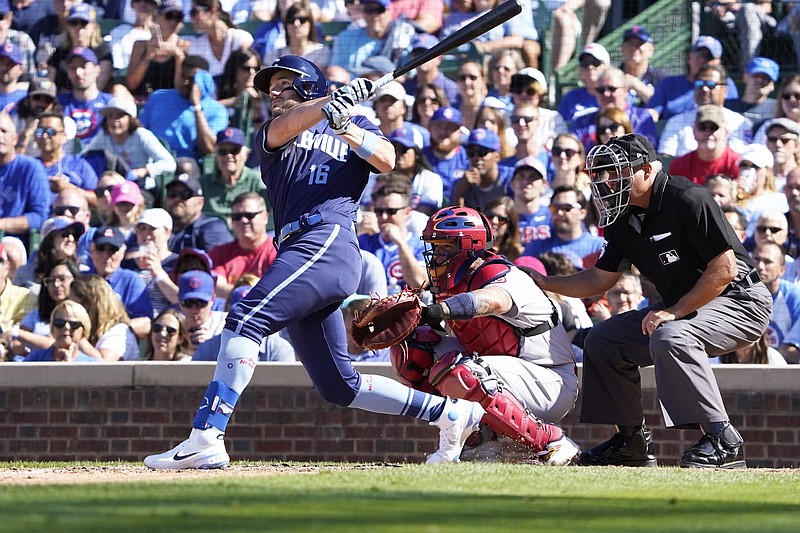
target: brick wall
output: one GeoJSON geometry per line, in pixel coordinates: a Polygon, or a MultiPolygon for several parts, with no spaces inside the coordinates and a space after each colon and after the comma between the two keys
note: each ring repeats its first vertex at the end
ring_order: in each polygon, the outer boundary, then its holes
{"type": "MultiPolygon", "coordinates": [[[[195,410],[213,370],[213,364],[120,364],[111,365],[3,364],[0,373],[0,460],[138,460],[150,453],[163,451],[186,437],[195,410]]],[[[228,430],[228,447],[233,460],[394,461],[419,462],[437,446],[437,429],[410,418],[380,415],[328,405],[314,392],[300,365],[260,365],[249,389],[243,394],[228,430]]],[[[747,441],[746,451],[750,467],[800,467],[800,372],[800,368],[780,369],[729,367],[716,371],[731,418],[747,441]]],[[[675,465],[683,450],[699,439],[699,432],[665,430],[650,370],[643,370],[643,399],[648,423],[653,431],[661,464],[675,465]]],[[[561,422],[571,437],[586,448],[606,439],[613,431],[607,426],[579,425],[579,407],[561,422]]],[[[388,368],[382,365],[364,365],[361,371],[388,374],[388,368]]]]}

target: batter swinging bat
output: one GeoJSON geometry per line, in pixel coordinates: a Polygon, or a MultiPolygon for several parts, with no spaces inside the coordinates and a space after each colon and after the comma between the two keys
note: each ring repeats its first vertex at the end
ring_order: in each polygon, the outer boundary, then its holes
{"type": "Polygon", "coordinates": [[[381,87],[393,80],[429,61],[446,53],[470,41],[509,20],[521,12],[522,8],[518,0],[507,0],[507,1],[445,38],[436,45],[392,72],[375,81],[376,89],[381,87]]]}

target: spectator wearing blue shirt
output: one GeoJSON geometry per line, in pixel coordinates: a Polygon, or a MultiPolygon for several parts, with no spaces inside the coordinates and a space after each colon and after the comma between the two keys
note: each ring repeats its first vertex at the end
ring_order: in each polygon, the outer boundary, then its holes
{"type": "MultiPolygon", "coordinates": [[[[699,36],[688,53],[688,73],[664,78],[656,87],[653,95],[646,105],[654,114],[656,120],[667,119],[680,113],[695,110],[697,106],[694,99],[694,83],[701,69],[708,65],[721,65],[721,59],[723,51],[721,43],[713,37],[707,36],[699,36]]],[[[738,98],[738,91],[732,79],[728,78],[727,83],[728,89],[727,98],[734,99],[738,98]]]]}
{"type": "Polygon", "coordinates": [[[28,240],[28,230],[41,227],[49,212],[50,194],[45,170],[41,162],[33,158],[15,153],[18,137],[15,125],[11,117],[6,112],[0,112],[0,230],[7,235],[19,237],[26,244],[28,240]]]}
{"type": "Polygon", "coordinates": [[[101,71],[97,57],[91,49],[83,47],[79,47],[71,50],[68,56],[67,65],[67,74],[72,86],[71,92],[59,94],[58,99],[65,116],[69,116],[75,121],[77,128],[76,137],[85,143],[91,140],[99,131],[102,120],[100,111],[112,98],[111,94],[100,91],[98,87],[98,78],[101,71]]]}
{"type": "Polygon", "coordinates": [[[178,157],[191,157],[198,159],[209,154],[214,150],[217,134],[228,126],[228,110],[214,98],[216,88],[212,76],[208,71],[209,65],[203,57],[187,55],[179,71],[176,89],[159,90],[150,95],[139,117],[143,126],[151,131],[159,138],[165,140],[178,157]]]}
{"type": "Polygon", "coordinates": [[[513,195],[519,219],[520,242],[523,246],[534,240],[541,239],[547,239],[551,237],[551,215],[548,202],[544,195],[547,189],[546,170],[544,163],[536,157],[529,156],[517,162],[510,185],[513,195]]]}
{"type": "Polygon", "coordinates": [[[576,262],[591,254],[600,250],[604,239],[593,235],[586,230],[584,223],[587,214],[586,205],[586,198],[581,190],[572,186],[563,186],[555,189],[550,202],[552,236],[548,239],[535,240],[530,242],[524,250],[523,255],[536,257],[545,252],[562,253],[572,258],[576,262]]]}
{"type": "Polygon", "coordinates": [[[126,251],[125,237],[117,227],[107,226],[97,230],[94,235],[90,247],[90,251],[94,271],[106,280],[122,302],[131,320],[131,327],[141,339],[146,336],[150,328],[150,320],[153,316],[153,307],[148,295],[146,286],[137,273],[120,267],[126,251]]]}
{"type": "Polygon", "coordinates": [[[570,124],[577,116],[597,109],[598,104],[593,92],[595,83],[601,71],[610,65],[610,56],[607,50],[601,45],[597,43],[590,43],[583,50],[579,56],[579,77],[584,86],[568,91],[562,98],[558,107],[559,114],[570,124]]]}
{"type": "Polygon", "coordinates": [[[500,166],[500,139],[496,133],[482,128],[475,128],[470,134],[467,141],[467,153],[470,164],[463,177],[454,186],[452,203],[456,205],[462,204],[481,211],[493,198],[511,195],[507,187],[515,170],[511,167],[500,166]]]}
{"type": "Polygon", "coordinates": [[[19,88],[18,82],[23,72],[22,67],[24,59],[21,49],[8,40],[0,44],[0,110],[5,110],[23,98],[27,95],[27,90],[19,88]]]}
{"type": "Polygon", "coordinates": [[[464,174],[469,165],[465,147],[461,146],[462,130],[461,132],[462,118],[460,111],[452,107],[441,107],[434,112],[430,122],[430,131],[431,145],[422,149],[422,153],[427,159],[435,173],[442,177],[443,185],[443,193],[446,203],[452,196],[453,186],[464,174]]]}

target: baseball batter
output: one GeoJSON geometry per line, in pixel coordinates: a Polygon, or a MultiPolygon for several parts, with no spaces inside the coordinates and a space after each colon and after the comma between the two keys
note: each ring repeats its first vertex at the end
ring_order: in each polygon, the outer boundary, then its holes
{"type": "Polygon", "coordinates": [[[198,409],[189,438],[170,451],[145,458],[145,465],[158,469],[217,468],[228,466],[229,460],[222,437],[239,397],[251,379],[258,358],[259,344],[263,338],[286,327],[297,354],[323,399],[337,404],[385,414],[410,415],[440,427],[440,446],[434,457],[436,461],[456,461],[467,436],[474,431],[485,411],[478,403],[444,398],[416,391],[390,379],[373,375],[361,375],[351,364],[340,306],[343,299],[356,291],[361,272],[361,257],[353,227],[357,206],[370,172],[383,173],[394,168],[395,149],[373,124],[361,116],[350,116],[352,108],[371,97],[374,89],[371,82],[359,78],[327,97],[327,81],[317,66],[301,57],[288,55],[281,57],[255,75],[255,86],[269,96],[272,118],[258,131],[254,143],[274,214],[279,249],[275,262],[258,284],[230,311],[222,337],[215,374],[198,409]]]}

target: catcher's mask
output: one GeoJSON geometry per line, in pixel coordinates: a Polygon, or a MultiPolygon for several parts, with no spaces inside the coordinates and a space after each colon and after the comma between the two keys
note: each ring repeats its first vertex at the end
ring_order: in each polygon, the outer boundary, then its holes
{"type": "Polygon", "coordinates": [[[493,238],[490,222],[484,214],[472,208],[454,206],[441,209],[430,217],[421,237],[426,245],[424,256],[433,294],[438,294],[451,289],[460,283],[476,259],[480,257],[487,248],[491,247],[493,238]]]}
{"type": "Polygon", "coordinates": [[[587,155],[586,167],[591,179],[592,199],[601,217],[598,226],[602,228],[614,223],[629,205],[632,185],[635,173],[638,168],[649,163],[655,158],[654,150],[647,138],[634,134],[628,134],[621,137],[613,137],[605,144],[594,146],[587,155]]]}

